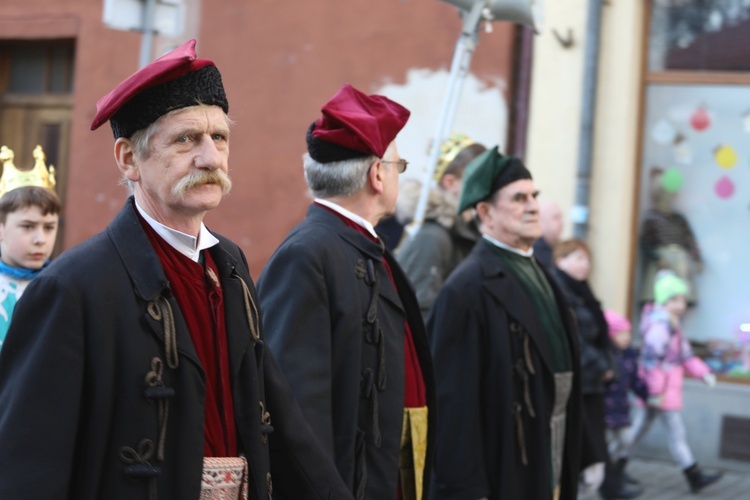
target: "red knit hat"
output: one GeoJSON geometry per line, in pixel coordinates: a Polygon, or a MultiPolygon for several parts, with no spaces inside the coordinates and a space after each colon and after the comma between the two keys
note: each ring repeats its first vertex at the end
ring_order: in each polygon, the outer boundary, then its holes
{"type": "Polygon", "coordinates": [[[307,135],[308,150],[312,158],[321,163],[325,163],[372,155],[382,157],[388,147],[406,123],[410,115],[409,110],[384,96],[378,95],[367,95],[356,89],[347,83],[321,108],[323,116],[312,124],[307,135]]]}
{"type": "Polygon", "coordinates": [[[97,112],[90,127],[93,131],[109,119],[115,137],[130,137],[135,132],[146,127],[168,112],[173,110],[198,104],[217,105],[228,113],[228,103],[223,86],[220,73],[211,60],[205,59],[198,59],[195,50],[196,40],[192,39],[134,73],[97,102],[97,112]]]}

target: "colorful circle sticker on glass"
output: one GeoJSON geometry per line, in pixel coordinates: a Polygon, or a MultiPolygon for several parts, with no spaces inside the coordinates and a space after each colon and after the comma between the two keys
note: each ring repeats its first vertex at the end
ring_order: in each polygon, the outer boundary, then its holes
{"type": "Polygon", "coordinates": [[[703,131],[710,126],[710,117],[706,109],[702,107],[698,107],[691,116],[690,121],[692,127],[697,131],[703,131]]]}
{"type": "Polygon", "coordinates": [[[674,167],[670,167],[665,170],[661,178],[661,182],[662,186],[665,191],[674,193],[681,189],[683,185],[684,179],[683,175],[680,170],[674,167]]]}
{"type": "Polygon", "coordinates": [[[655,142],[662,145],[666,145],[672,143],[675,139],[677,133],[673,126],[666,120],[661,120],[655,124],[652,130],[652,137],[655,142]]]}
{"type": "Polygon", "coordinates": [[[714,151],[715,162],[718,166],[724,169],[730,169],[734,167],[738,159],[737,154],[731,146],[727,145],[723,145],[719,147],[714,151]]]}
{"type": "Polygon", "coordinates": [[[714,187],[715,192],[718,197],[722,199],[728,199],[734,194],[735,188],[734,184],[728,176],[724,175],[717,181],[714,187]]]}

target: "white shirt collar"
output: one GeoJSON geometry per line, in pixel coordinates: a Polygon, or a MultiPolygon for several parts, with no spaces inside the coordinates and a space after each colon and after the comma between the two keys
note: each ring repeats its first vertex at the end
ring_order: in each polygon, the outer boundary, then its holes
{"type": "Polygon", "coordinates": [[[533,256],[533,246],[527,251],[512,247],[493,238],[483,233],[482,237],[490,243],[498,247],[516,254],[525,257],[529,258],[533,256]]]}
{"type": "Polygon", "coordinates": [[[219,240],[210,233],[202,222],[198,238],[168,227],[158,222],[145,212],[136,200],[135,205],[140,214],[154,231],[166,241],[172,247],[195,262],[199,261],[201,251],[209,248],[219,243],[219,240]]]}
{"type": "Polygon", "coordinates": [[[337,204],[327,200],[319,198],[315,198],[314,201],[319,204],[323,205],[333,210],[363,227],[375,238],[379,240],[379,237],[375,231],[373,226],[370,222],[356,214],[344,208],[337,204]]]}

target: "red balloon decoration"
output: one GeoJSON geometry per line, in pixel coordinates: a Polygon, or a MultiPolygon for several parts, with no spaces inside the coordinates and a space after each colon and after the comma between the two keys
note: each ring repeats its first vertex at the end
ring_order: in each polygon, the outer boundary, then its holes
{"type": "Polygon", "coordinates": [[[702,131],[708,128],[710,124],[710,118],[708,113],[703,107],[699,107],[693,114],[690,119],[691,125],[696,131],[702,131]]]}

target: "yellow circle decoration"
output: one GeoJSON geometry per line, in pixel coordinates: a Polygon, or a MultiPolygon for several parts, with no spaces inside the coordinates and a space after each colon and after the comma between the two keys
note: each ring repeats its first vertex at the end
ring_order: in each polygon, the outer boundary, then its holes
{"type": "Polygon", "coordinates": [[[737,161],[737,155],[734,149],[730,146],[726,145],[722,145],[716,149],[715,154],[715,161],[718,166],[724,169],[729,169],[734,167],[737,161]]]}

